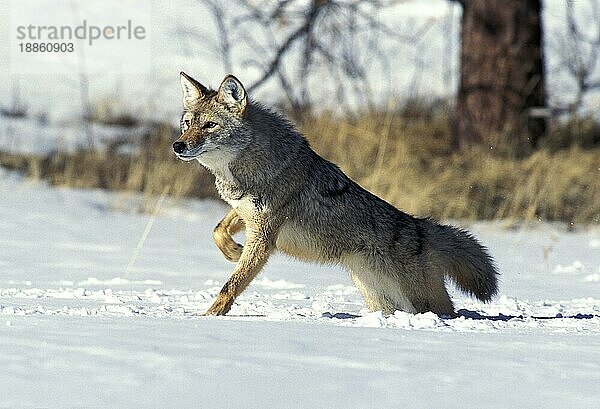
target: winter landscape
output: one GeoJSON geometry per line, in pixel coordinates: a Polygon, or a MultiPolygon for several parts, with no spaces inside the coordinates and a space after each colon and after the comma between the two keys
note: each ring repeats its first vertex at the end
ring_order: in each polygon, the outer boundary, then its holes
{"type": "Polygon", "coordinates": [[[600,59],[600,0],[574,2],[482,0],[337,1],[332,0],[142,1],[78,1],[16,0],[0,4],[0,201],[0,408],[600,408],[600,59]],[[304,263],[277,253],[225,316],[203,316],[234,269],[213,243],[212,230],[231,207],[216,197],[211,176],[197,164],[178,161],[172,151],[182,107],[178,74],[182,69],[213,86],[232,71],[252,90],[249,94],[293,119],[317,153],[338,164],[350,177],[402,210],[470,230],[489,250],[499,271],[500,290],[490,303],[481,303],[448,285],[458,316],[451,318],[423,313],[369,311],[348,273],[339,266],[304,263]],[[83,17],[89,24],[116,25],[129,18],[146,30],[148,43],[102,42],[78,55],[44,55],[37,63],[16,51],[13,28],[30,24],[79,24],[83,17]],[[485,29],[497,35],[498,50],[491,45],[460,53],[467,35],[487,9],[492,11],[485,29]],[[481,98],[501,103],[460,105],[459,97],[480,88],[464,85],[471,78],[480,78],[482,90],[497,90],[481,98]],[[498,107],[498,123],[477,124],[489,132],[466,139],[470,121],[485,118],[498,107]],[[524,117],[545,125],[544,129],[497,127],[516,118],[519,127],[524,117]],[[542,39],[532,40],[516,21],[535,23],[542,39]],[[535,54],[545,71],[526,71],[524,59],[535,54]],[[456,131],[457,112],[467,112],[462,133],[456,131]],[[470,75],[460,75],[470,55],[476,62],[470,75]]]}
{"type": "Polygon", "coordinates": [[[400,312],[388,317],[364,310],[362,300],[344,270],[295,262],[281,255],[274,259],[234,306],[228,317],[202,317],[232,268],[212,243],[211,230],[226,211],[225,205],[210,201],[190,201],[173,205],[164,202],[130,272],[126,268],[152,216],[127,211],[137,197],[102,192],[51,188],[42,183],[32,183],[5,171],[0,179],[0,209],[2,230],[0,264],[0,363],[1,407],[403,407],[597,407],[600,378],[600,231],[593,227],[567,233],[564,226],[545,223],[513,227],[496,221],[468,225],[489,247],[502,274],[500,296],[487,306],[454,294],[460,318],[444,320],[430,313],[413,315],[400,312]]]}

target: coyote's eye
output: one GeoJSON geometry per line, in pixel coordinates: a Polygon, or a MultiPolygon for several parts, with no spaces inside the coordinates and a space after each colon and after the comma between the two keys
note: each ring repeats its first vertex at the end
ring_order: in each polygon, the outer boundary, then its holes
{"type": "Polygon", "coordinates": [[[191,121],[187,119],[186,119],[182,121],[181,129],[182,127],[182,133],[186,131],[190,126],[191,125],[191,121]]]}
{"type": "Polygon", "coordinates": [[[202,128],[205,129],[210,129],[215,128],[218,124],[214,122],[208,121],[206,122],[205,122],[202,128]]]}

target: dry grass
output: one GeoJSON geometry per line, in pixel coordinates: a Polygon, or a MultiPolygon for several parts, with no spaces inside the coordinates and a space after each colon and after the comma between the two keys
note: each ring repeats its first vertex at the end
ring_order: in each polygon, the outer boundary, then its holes
{"type": "Polygon", "coordinates": [[[54,185],[82,188],[97,188],[120,191],[140,192],[150,200],[142,202],[140,210],[144,211],[152,208],[154,198],[164,192],[173,197],[217,197],[213,176],[197,163],[187,164],[175,159],[172,153],[171,146],[176,134],[172,127],[157,124],[141,141],[136,142],[136,153],[124,153],[119,145],[103,150],[85,150],[74,152],[54,152],[46,156],[0,153],[0,165],[20,171],[33,178],[48,181],[54,185]]]}
{"type": "MultiPolygon", "coordinates": [[[[458,153],[453,151],[447,119],[443,114],[421,116],[399,112],[371,112],[352,117],[339,118],[332,114],[324,113],[306,120],[301,128],[317,152],[336,163],[350,176],[366,188],[404,210],[414,214],[442,219],[477,219],[558,220],[576,223],[600,223],[600,149],[594,148],[584,150],[576,147],[553,151],[542,149],[523,159],[508,158],[494,151],[478,149],[458,153]]],[[[169,126],[157,125],[146,137],[135,154],[121,152],[118,146],[101,151],[84,151],[73,153],[58,152],[45,156],[0,154],[0,165],[19,170],[32,177],[47,180],[52,184],[79,187],[93,187],[140,192],[151,198],[165,191],[173,197],[216,197],[212,176],[196,164],[186,164],[175,159],[171,152],[171,144],[176,136],[176,130],[169,126]]]]}
{"type": "Polygon", "coordinates": [[[339,165],[344,171],[369,190],[410,213],[442,219],[482,219],[557,220],[578,223],[600,223],[600,148],[584,150],[576,147],[552,152],[542,149],[523,159],[514,159],[483,148],[477,148],[464,152],[453,152],[448,122],[444,116],[415,120],[406,118],[399,114],[374,112],[362,115],[353,121],[341,120],[332,115],[322,115],[307,122],[303,129],[318,152],[339,165]]]}

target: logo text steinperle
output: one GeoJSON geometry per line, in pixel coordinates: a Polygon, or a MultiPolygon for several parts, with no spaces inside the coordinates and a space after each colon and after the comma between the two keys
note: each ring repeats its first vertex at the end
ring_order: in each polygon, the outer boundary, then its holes
{"type": "Polygon", "coordinates": [[[56,40],[87,39],[90,47],[94,41],[104,39],[108,40],[133,39],[142,40],[146,38],[146,32],[144,26],[133,26],[132,20],[127,20],[127,25],[112,26],[108,25],[101,27],[93,25],[88,25],[87,20],[83,19],[82,24],[75,27],[66,25],[62,26],[45,25],[37,25],[19,26],[16,28],[17,32],[17,39],[22,40],[26,39],[33,40],[56,40]]]}

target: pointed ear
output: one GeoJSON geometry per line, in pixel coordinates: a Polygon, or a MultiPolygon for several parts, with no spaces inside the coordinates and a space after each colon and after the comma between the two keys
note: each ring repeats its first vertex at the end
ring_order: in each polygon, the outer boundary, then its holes
{"type": "Polygon", "coordinates": [[[191,77],[182,71],[180,74],[180,80],[182,88],[183,94],[183,105],[186,110],[190,110],[194,108],[200,100],[204,98],[208,93],[208,89],[191,77]]]}
{"type": "Polygon", "coordinates": [[[240,115],[244,113],[247,105],[247,93],[240,81],[234,75],[229,75],[225,77],[220,86],[217,95],[217,100],[228,107],[238,111],[240,115]]]}

